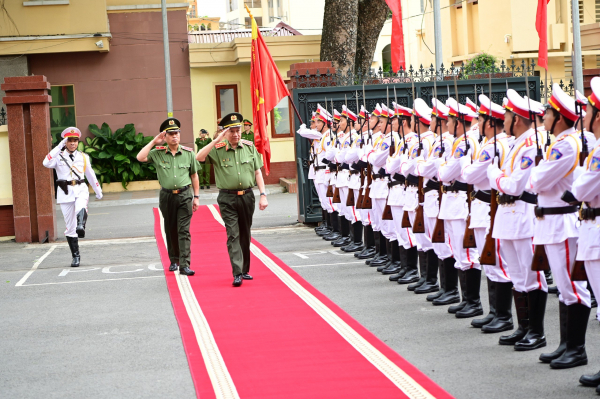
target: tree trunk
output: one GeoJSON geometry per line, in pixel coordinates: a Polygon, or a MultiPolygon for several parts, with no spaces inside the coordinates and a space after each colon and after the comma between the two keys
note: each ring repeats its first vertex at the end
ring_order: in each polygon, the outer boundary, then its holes
{"type": "Polygon", "coordinates": [[[371,67],[378,38],[388,15],[390,11],[384,0],[359,0],[358,5],[357,43],[356,46],[355,67],[355,71],[361,70],[362,74],[368,72],[371,67]]]}
{"type": "MultiPolygon", "coordinates": [[[[358,0],[325,0],[324,15],[320,57],[321,61],[331,61],[336,69],[344,74],[354,69],[354,65],[356,53],[357,39],[358,0]]],[[[324,73],[327,71],[319,71],[324,73]]]]}

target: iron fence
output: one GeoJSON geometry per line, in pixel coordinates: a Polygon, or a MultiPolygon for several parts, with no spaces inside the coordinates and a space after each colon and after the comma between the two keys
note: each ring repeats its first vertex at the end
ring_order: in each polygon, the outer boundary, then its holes
{"type": "Polygon", "coordinates": [[[1,107],[0,110],[0,125],[6,125],[7,123],[6,115],[7,116],[5,109],[3,108],[5,107],[1,107]]]}

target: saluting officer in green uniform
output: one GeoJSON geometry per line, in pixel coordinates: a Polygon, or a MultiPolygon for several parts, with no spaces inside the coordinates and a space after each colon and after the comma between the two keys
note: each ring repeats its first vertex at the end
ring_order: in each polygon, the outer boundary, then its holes
{"type": "Polygon", "coordinates": [[[261,158],[252,142],[241,138],[242,115],[238,113],[233,113],[225,116],[220,123],[224,129],[215,140],[200,151],[196,160],[214,165],[216,183],[219,193],[217,200],[226,229],[227,235],[227,246],[234,276],[233,286],[237,287],[241,285],[244,280],[254,279],[249,273],[250,265],[250,251],[252,219],[255,207],[255,198],[252,188],[257,184],[260,192],[259,209],[264,210],[268,205],[263,177],[260,169],[263,163],[261,158]]]}
{"type": "Polygon", "coordinates": [[[245,119],[243,121],[243,125],[244,131],[242,134],[242,139],[254,142],[254,133],[251,129],[253,125],[249,120],[245,119]]]}
{"type": "Polygon", "coordinates": [[[190,269],[191,242],[190,225],[192,216],[199,206],[199,186],[198,173],[200,166],[195,158],[195,154],[192,148],[180,146],[180,122],[174,118],[169,118],[161,124],[159,134],[138,153],[137,160],[141,162],[152,162],[156,169],[159,183],[162,187],[159,196],[159,208],[163,216],[168,252],[171,264],[168,271],[179,270],[182,275],[192,276],[196,273],[190,269]],[[167,146],[159,146],[166,142],[167,146]]]}
{"type": "MultiPolygon", "coordinates": [[[[210,189],[210,164],[202,164],[201,171],[200,169],[199,174],[200,189],[204,189],[205,184],[207,189],[210,189]]],[[[195,140],[196,145],[198,152],[212,141],[212,140],[208,135],[207,129],[200,129],[200,137],[195,140]]]]}

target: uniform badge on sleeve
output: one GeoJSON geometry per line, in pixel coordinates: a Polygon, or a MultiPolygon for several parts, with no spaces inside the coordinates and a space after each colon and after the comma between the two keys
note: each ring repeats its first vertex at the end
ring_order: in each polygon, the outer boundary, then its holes
{"type": "Polygon", "coordinates": [[[390,146],[386,143],[382,143],[381,148],[383,150],[387,150],[389,147],[390,146]]]}
{"type": "Polygon", "coordinates": [[[434,156],[439,157],[439,156],[441,152],[441,147],[437,147],[434,151],[434,156]]]}
{"type": "Polygon", "coordinates": [[[590,164],[589,170],[596,172],[600,170],[600,157],[593,157],[590,164]]]}
{"type": "Polygon", "coordinates": [[[563,154],[557,149],[552,149],[549,158],[550,161],[554,161],[559,159],[561,158],[563,154]]]}
{"type": "Polygon", "coordinates": [[[488,161],[491,157],[487,151],[482,151],[482,153],[480,155],[479,160],[480,162],[484,162],[488,161]]]}
{"type": "Polygon", "coordinates": [[[416,158],[417,156],[418,151],[418,147],[415,146],[411,154],[411,158],[416,158]]]}
{"type": "Polygon", "coordinates": [[[520,166],[523,170],[528,168],[533,164],[533,160],[530,158],[525,156],[523,157],[522,157],[520,166]]]}
{"type": "Polygon", "coordinates": [[[464,149],[459,147],[455,150],[454,155],[455,158],[460,158],[464,156],[465,155],[465,151],[464,149]]]}

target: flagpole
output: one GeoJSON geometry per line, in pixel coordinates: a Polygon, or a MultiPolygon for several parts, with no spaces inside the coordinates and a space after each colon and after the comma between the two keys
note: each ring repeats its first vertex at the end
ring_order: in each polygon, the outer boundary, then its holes
{"type": "Polygon", "coordinates": [[[304,123],[291,97],[292,96],[288,96],[290,103],[291,103],[296,115],[302,124],[304,123]]]}

